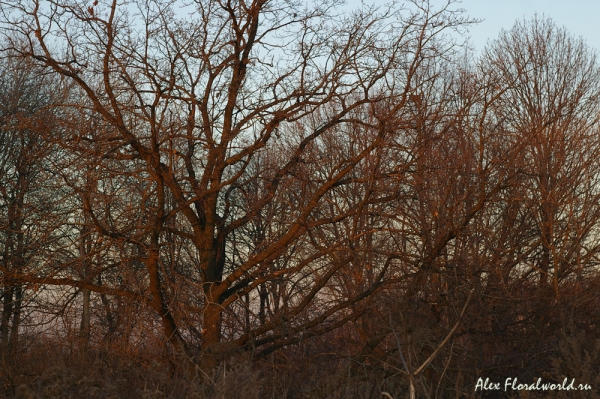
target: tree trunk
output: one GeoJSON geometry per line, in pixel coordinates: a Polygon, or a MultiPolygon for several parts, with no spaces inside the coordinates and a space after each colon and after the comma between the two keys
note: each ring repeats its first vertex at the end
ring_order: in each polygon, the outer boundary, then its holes
{"type": "Polygon", "coordinates": [[[90,307],[91,291],[88,289],[82,289],[83,301],[83,309],[80,330],[80,336],[82,340],[82,344],[86,347],[88,346],[90,338],[90,307]]]}
{"type": "Polygon", "coordinates": [[[213,370],[218,365],[220,354],[220,349],[218,345],[221,340],[222,316],[222,312],[219,306],[211,303],[207,307],[204,314],[204,319],[202,335],[202,352],[203,354],[201,367],[203,371],[208,372],[213,370]]]}
{"type": "Polygon", "coordinates": [[[4,361],[8,358],[9,344],[9,329],[10,319],[13,313],[13,286],[7,286],[2,297],[3,301],[3,305],[2,318],[0,326],[1,339],[0,356],[0,361],[4,361]]]}
{"type": "Polygon", "coordinates": [[[11,328],[9,344],[8,350],[9,352],[9,356],[12,356],[18,348],[18,342],[19,330],[21,318],[21,314],[23,294],[23,289],[22,284],[17,284],[15,288],[15,297],[13,313],[13,320],[11,328]]]}

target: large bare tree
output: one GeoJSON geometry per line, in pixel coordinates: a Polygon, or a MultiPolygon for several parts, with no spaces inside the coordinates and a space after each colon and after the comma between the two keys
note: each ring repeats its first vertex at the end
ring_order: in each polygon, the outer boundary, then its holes
{"type": "Polygon", "coordinates": [[[442,33],[468,23],[449,3],[437,11],[426,1],[410,1],[405,8],[365,6],[350,13],[342,12],[337,1],[328,1],[309,7],[293,2],[267,1],[199,1],[189,4],[157,1],[111,2],[3,0],[3,31],[16,53],[75,82],[87,100],[72,105],[71,113],[96,120],[93,130],[68,126],[73,136],[62,144],[81,155],[80,163],[66,179],[83,197],[85,212],[95,230],[120,248],[121,273],[137,276],[135,284],[107,287],[94,281],[100,270],[90,267],[84,279],[45,279],[46,284],[69,284],[93,291],[127,296],[147,303],[161,320],[163,334],[179,353],[191,358],[193,339],[200,339],[204,365],[211,366],[222,352],[238,347],[280,346],[298,341],[305,333],[322,334],[356,317],[349,308],[378,289],[386,280],[396,255],[371,261],[364,257],[364,232],[369,203],[380,201],[372,191],[375,151],[393,134],[423,82],[414,77],[424,63],[451,57],[454,43],[442,33]],[[235,307],[246,307],[245,331],[224,336],[224,316],[235,307]],[[371,277],[340,293],[338,277],[368,264],[371,277]],[[273,291],[285,296],[284,306],[274,305],[273,291]],[[83,171],[92,175],[92,179],[76,176],[83,171]],[[132,266],[143,263],[143,272],[132,266]]]}

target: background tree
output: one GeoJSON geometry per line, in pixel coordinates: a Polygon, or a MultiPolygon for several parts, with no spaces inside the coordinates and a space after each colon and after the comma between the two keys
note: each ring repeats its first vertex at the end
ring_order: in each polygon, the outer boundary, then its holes
{"type": "Polygon", "coordinates": [[[56,174],[51,170],[53,147],[51,138],[56,129],[55,111],[51,107],[63,93],[58,81],[53,77],[41,74],[31,62],[17,62],[13,59],[2,59],[0,66],[0,244],[2,287],[2,319],[0,324],[1,340],[1,359],[8,360],[17,348],[20,324],[30,311],[25,308],[38,294],[39,285],[32,286],[22,279],[22,275],[35,275],[45,268],[54,257],[52,253],[59,250],[64,232],[62,225],[65,221],[61,202],[64,198],[65,192],[56,186],[56,174]]]}

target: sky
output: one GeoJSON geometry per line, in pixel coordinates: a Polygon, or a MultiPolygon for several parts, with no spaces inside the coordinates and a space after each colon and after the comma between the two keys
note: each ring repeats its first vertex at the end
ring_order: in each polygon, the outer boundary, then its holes
{"type": "MultiPolygon", "coordinates": [[[[536,14],[548,16],[553,19],[557,26],[564,26],[574,37],[582,37],[588,45],[600,52],[600,0],[463,0],[456,6],[467,10],[467,15],[484,21],[477,25],[470,28],[471,42],[477,52],[483,49],[489,39],[495,39],[503,28],[508,30],[513,26],[516,20],[523,19],[529,20],[536,14]]],[[[445,0],[431,0],[432,5],[445,4],[445,0]]]]}

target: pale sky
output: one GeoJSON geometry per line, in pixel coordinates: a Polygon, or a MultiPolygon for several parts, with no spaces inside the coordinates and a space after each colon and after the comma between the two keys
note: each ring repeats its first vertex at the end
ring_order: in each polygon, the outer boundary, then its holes
{"type": "MultiPolygon", "coordinates": [[[[510,29],[517,19],[531,19],[536,12],[540,15],[544,15],[553,19],[557,26],[563,26],[575,37],[583,37],[587,44],[600,52],[600,0],[462,0],[461,4],[454,6],[466,9],[469,16],[480,19],[485,19],[480,24],[471,28],[470,33],[472,43],[477,51],[481,51],[489,39],[493,39],[497,37],[501,29],[510,29]]],[[[432,0],[430,4],[444,4],[444,0],[432,0]]],[[[374,1],[383,3],[382,0],[374,1]]]]}

